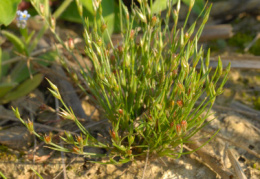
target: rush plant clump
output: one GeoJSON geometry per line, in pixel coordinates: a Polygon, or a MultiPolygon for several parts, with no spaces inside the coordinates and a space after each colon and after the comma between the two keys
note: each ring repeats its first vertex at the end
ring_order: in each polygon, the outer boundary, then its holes
{"type": "Polygon", "coordinates": [[[31,122],[26,123],[19,115],[18,109],[14,109],[16,116],[36,135],[52,149],[65,152],[72,152],[80,155],[101,157],[107,154],[88,153],[85,149],[89,147],[105,148],[108,153],[110,159],[109,163],[123,163],[138,159],[164,157],[179,158],[183,153],[183,145],[191,140],[191,137],[207,124],[203,122],[211,115],[210,110],[217,96],[221,94],[223,86],[227,80],[227,76],[230,69],[230,64],[224,72],[220,58],[217,67],[210,77],[212,70],[209,66],[210,58],[210,50],[205,54],[203,48],[198,46],[198,41],[209,16],[211,6],[205,8],[201,13],[202,21],[198,27],[196,21],[187,29],[188,18],[195,0],[190,2],[190,8],[183,26],[179,30],[177,26],[180,8],[180,1],[176,4],[176,9],[171,9],[172,5],[170,0],[165,18],[154,14],[148,1],[141,1],[140,8],[134,7],[129,14],[127,8],[119,1],[120,22],[122,38],[121,43],[113,44],[102,16],[102,8],[99,1],[93,1],[93,8],[95,12],[94,23],[90,25],[83,15],[81,1],[76,1],[85,28],[84,35],[86,46],[86,54],[92,62],[94,68],[81,67],[81,74],[85,81],[87,91],[92,98],[103,111],[111,125],[110,134],[110,139],[103,143],[99,141],[90,134],[78,120],[71,108],[66,106],[61,98],[58,88],[50,82],[51,86],[50,92],[63,103],[60,114],[63,118],[74,121],[81,130],[81,134],[74,136],[67,132],[61,138],[64,142],[63,146],[53,143],[50,135],[41,136],[35,132],[31,122]],[[170,18],[174,22],[173,27],[169,27],[170,18]],[[120,160],[114,160],[117,156],[120,160]],[[220,78],[223,82],[218,82],[220,78]]]}

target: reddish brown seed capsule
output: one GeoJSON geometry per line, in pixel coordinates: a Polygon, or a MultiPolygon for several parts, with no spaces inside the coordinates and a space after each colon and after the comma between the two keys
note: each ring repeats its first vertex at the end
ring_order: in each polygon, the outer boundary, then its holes
{"type": "Polygon", "coordinates": [[[178,86],[181,91],[183,91],[183,87],[184,88],[182,84],[180,83],[178,83],[178,86]]]}
{"type": "Polygon", "coordinates": [[[120,109],[118,111],[120,115],[123,115],[123,111],[124,110],[120,109]]]}
{"type": "Polygon", "coordinates": [[[132,40],[135,34],[135,31],[132,29],[130,33],[130,37],[132,40]]]}
{"type": "Polygon", "coordinates": [[[191,89],[189,87],[188,91],[188,95],[190,95],[191,89]]]}
{"type": "Polygon", "coordinates": [[[113,63],[115,60],[115,56],[113,55],[110,56],[110,61],[113,63]]]}
{"type": "Polygon", "coordinates": [[[68,43],[69,50],[70,48],[71,50],[74,49],[75,45],[74,44],[74,40],[71,38],[69,38],[68,43]]]}
{"type": "Polygon", "coordinates": [[[52,135],[51,134],[49,135],[45,135],[44,137],[44,141],[46,144],[50,144],[52,140],[52,135]]]}
{"type": "Polygon", "coordinates": [[[173,70],[172,73],[172,78],[173,78],[177,75],[178,71],[177,70],[173,70]]]}
{"type": "Polygon", "coordinates": [[[132,150],[127,150],[127,154],[130,155],[132,154],[132,150]]]}
{"type": "Polygon", "coordinates": [[[114,131],[112,130],[110,130],[110,134],[113,139],[117,138],[116,137],[116,135],[114,131]]]}
{"type": "Polygon", "coordinates": [[[181,126],[182,125],[178,124],[176,126],[176,131],[177,135],[180,135],[181,133],[181,126]]]}
{"type": "Polygon", "coordinates": [[[173,59],[176,59],[177,57],[178,56],[174,53],[175,54],[172,54],[173,59]]]}
{"type": "Polygon", "coordinates": [[[121,55],[123,54],[123,47],[122,46],[118,46],[118,50],[120,56],[121,55]]]}
{"type": "Polygon", "coordinates": [[[183,121],[181,121],[181,126],[184,131],[186,131],[187,127],[187,121],[185,120],[183,121]]]}
{"type": "Polygon", "coordinates": [[[80,149],[79,148],[75,146],[76,147],[73,147],[72,151],[75,153],[81,153],[80,149]]]}
{"type": "Polygon", "coordinates": [[[43,105],[39,106],[39,109],[42,111],[46,110],[47,106],[45,104],[41,104],[43,105]]]}
{"type": "Polygon", "coordinates": [[[157,21],[157,17],[155,16],[153,16],[152,19],[152,26],[154,26],[155,25],[157,21]]]}
{"type": "Polygon", "coordinates": [[[174,127],[174,122],[171,122],[170,125],[171,128],[174,127]]]}
{"type": "Polygon", "coordinates": [[[183,105],[183,101],[181,100],[177,100],[177,105],[180,107],[184,106],[183,105]]]}
{"type": "Polygon", "coordinates": [[[76,136],[77,143],[78,142],[81,146],[83,143],[83,138],[80,136],[76,136]]]}

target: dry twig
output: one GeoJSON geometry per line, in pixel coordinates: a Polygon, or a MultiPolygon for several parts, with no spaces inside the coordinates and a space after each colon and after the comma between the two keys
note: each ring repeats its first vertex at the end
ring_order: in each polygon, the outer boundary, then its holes
{"type": "MultiPolygon", "coordinates": [[[[196,152],[205,164],[212,169],[212,171],[216,172],[222,179],[230,179],[233,175],[233,174],[226,170],[225,167],[221,161],[217,156],[213,156],[206,150],[202,148],[203,149],[201,149],[197,151],[196,152]]],[[[200,147],[202,144],[198,142],[193,142],[195,143],[190,143],[186,145],[193,150],[194,150],[200,147]]]]}

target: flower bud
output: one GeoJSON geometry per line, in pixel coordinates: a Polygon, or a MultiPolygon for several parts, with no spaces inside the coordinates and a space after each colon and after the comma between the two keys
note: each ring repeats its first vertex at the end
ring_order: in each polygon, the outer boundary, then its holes
{"type": "Polygon", "coordinates": [[[140,19],[143,23],[147,23],[147,20],[145,15],[140,11],[136,11],[137,14],[140,19]]]}
{"type": "Polygon", "coordinates": [[[60,100],[61,100],[61,96],[60,96],[59,92],[54,91],[48,88],[48,89],[54,97],[60,100]]]}
{"type": "MultiPolygon", "coordinates": [[[[102,44],[102,39],[101,38],[97,40],[96,44],[97,43],[98,46],[101,47],[102,44]]],[[[101,53],[101,52],[98,52],[101,53]]],[[[100,50],[99,50],[100,51],[100,50]]]]}
{"type": "Polygon", "coordinates": [[[101,32],[104,33],[104,32],[107,28],[107,26],[104,22],[101,26],[101,32]]]}
{"type": "Polygon", "coordinates": [[[181,134],[181,126],[182,125],[178,124],[176,126],[176,132],[178,136],[181,134]]]}
{"type": "Polygon", "coordinates": [[[79,146],[83,146],[83,140],[82,136],[76,136],[76,139],[79,145],[79,146]]]}
{"type": "Polygon", "coordinates": [[[116,137],[116,133],[112,130],[109,131],[109,132],[113,140],[114,139],[115,141],[116,137]]]}
{"type": "Polygon", "coordinates": [[[56,21],[54,17],[51,17],[50,26],[51,24],[51,28],[54,32],[55,31],[56,21]]]}
{"type": "Polygon", "coordinates": [[[174,127],[174,122],[171,122],[170,125],[171,128],[174,127]]]}
{"type": "Polygon", "coordinates": [[[194,5],[195,1],[196,0],[190,0],[189,9],[189,11],[191,11],[194,5]]]}
{"type": "Polygon", "coordinates": [[[133,38],[135,34],[135,31],[132,29],[130,33],[130,39],[134,39],[133,38]]]}
{"type": "Polygon", "coordinates": [[[178,86],[181,91],[185,90],[184,89],[183,85],[180,83],[178,83],[178,86]]]}
{"type": "Polygon", "coordinates": [[[27,126],[28,129],[31,134],[35,131],[34,130],[33,122],[28,119],[27,126]]]}
{"type": "Polygon", "coordinates": [[[71,50],[74,49],[75,45],[74,44],[74,40],[71,38],[69,38],[68,43],[69,50],[70,48],[71,50]]]}
{"type": "Polygon", "coordinates": [[[157,21],[157,17],[155,16],[152,17],[151,25],[154,26],[155,26],[157,21]]]}
{"type": "Polygon", "coordinates": [[[44,5],[42,4],[39,5],[40,12],[43,16],[44,15],[45,9],[44,10],[44,5]]]}
{"type": "Polygon", "coordinates": [[[173,99],[171,102],[171,107],[173,108],[175,103],[173,99]]]}
{"type": "Polygon", "coordinates": [[[122,56],[123,52],[123,47],[122,46],[118,46],[118,49],[117,47],[119,55],[122,56]]]}
{"type": "Polygon", "coordinates": [[[185,37],[184,35],[185,41],[189,38],[189,34],[187,33],[185,33],[185,37]]]}
{"type": "Polygon", "coordinates": [[[57,86],[52,83],[47,77],[46,79],[50,85],[51,87],[54,91],[58,91],[58,90],[57,86]]]}
{"type": "Polygon", "coordinates": [[[50,144],[52,141],[52,134],[51,133],[48,135],[45,134],[44,139],[44,141],[46,144],[50,144]]]}
{"type": "Polygon", "coordinates": [[[74,147],[73,147],[72,151],[75,153],[79,154],[82,153],[80,149],[78,149],[80,148],[76,146],[74,147]]]}
{"type": "Polygon", "coordinates": [[[66,132],[65,130],[65,134],[68,142],[70,143],[74,143],[74,141],[73,137],[70,132],[66,132]]]}
{"type": "Polygon", "coordinates": [[[135,137],[136,136],[130,136],[128,140],[129,140],[129,145],[133,144],[135,137]]]}
{"type": "Polygon", "coordinates": [[[183,121],[181,121],[181,126],[184,132],[185,131],[186,133],[187,125],[187,121],[185,120],[183,121]]]}
{"type": "Polygon", "coordinates": [[[18,108],[15,109],[13,106],[12,109],[15,114],[16,118],[20,119],[20,114],[18,108]]]}

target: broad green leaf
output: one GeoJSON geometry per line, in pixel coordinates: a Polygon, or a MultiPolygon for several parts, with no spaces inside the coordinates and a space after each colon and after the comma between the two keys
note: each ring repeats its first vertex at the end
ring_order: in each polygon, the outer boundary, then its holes
{"type": "MultiPolygon", "coordinates": [[[[83,22],[82,21],[82,19],[81,19],[79,14],[77,10],[77,7],[75,2],[72,2],[65,11],[61,14],[60,18],[64,19],[68,21],[79,23],[83,22]]],[[[84,10],[84,16],[89,18],[89,19],[93,21],[93,16],[88,10],[84,10]]]]}
{"type": "Polygon", "coordinates": [[[0,76],[2,77],[6,76],[9,70],[10,64],[7,64],[3,65],[4,62],[10,59],[10,56],[8,52],[6,51],[2,51],[1,57],[2,55],[1,64],[1,72],[0,76]]]}
{"type": "Polygon", "coordinates": [[[3,103],[7,103],[12,100],[14,100],[18,98],[26,95],[36,88],[41,82],[43,78],[43,74],[35,74],[32,79],[28,79],[19,85],[14,89],[12,91],[5,95],[1,101],[3,103]]]}
{"type": "MultiPolygon", "coordinates": [[[[169,0],[155,0],[157,1],[153,2],[151,10],[153,11],[151,12],[156,14],[166,9],[167,7],[167,1],[169,0]]],[[[178,3],[177,2],[178,0],[172,0],[172,4],[178,3]]]]}
{"type": "Polygon", "coordinates": [[[5,95],[14,88],[17,84],[18,83],[0,83],[0,98],[4,96],[5,95]]]}
{"type": "Polygon", "coordinates": [[[39,56],[39,57],[37,58],[41,60],[37,61],[38,64],[45,66],[50,65],[50,64],[53,60],[54,62],[56,58],[57,60],[58,55],[57,51],[52,51],[48,52],[44,54],[39,56]]]}
{"type": "Polygon", "coordinates": [[[18,52],[23,54],[28,55],[28,52],[25,45],[21,40],[21,39],[12,33],[8,32],[9,31],[2,30],[2,34],[10,41],[11,41],[16,48],[18,52]]]}
{"type": "Polygon", "coordinates": [[[93,15],[94,13],[92,2],[92,0],[80,0],[83,6],[93,15]]]}
{"type": "MultiPolygon", "coordinates": [[[[11,72],[10,73],[11,82],[12,81],[19,83],[29,78],[30,77],[30,73],[33,74],[37,71],[32,68],[28,69],[28,67],[24,61],[20,61],[22,62],[19,62],[13,67],[11,72]]],[[[40,59],[36,62],[39,64],[45,66],[49,65],[49,64],[57,58],[57,52],[55,51],[51,51],[39,56],[37,59],[40,59]]]]}
{"type": "MultiPolygon", "coordinates": [[[[203,0],[195,0],[195,1],[194,5],[192,9],[196,14],[201,14],[199,13],[203,10],[205,3],[205,1],[203,0]]],[[[191,0],[181,0],[188,6],[189,6],[191,0]]]]}
{"type": "Polygon", "coordinates": [[[18,6],[21,1],[22,0],[0,0],[0,13],[1,11],[0,20],[0,25],[3,24],[6,26],[10,24],[15,17],[17,9],[18,6]]]}
{"type": "Polygon", "coordinates": [[[10,75],[11,81],[13,81],[19,83],[25,80],[30,77],[30,72],[25,62],[23,61],[18,62],[14,67],[13,66],[11,73],[10,71],[10,75]]]}
{"type": "MultiPolygon", "coordinates": [[[[27,64],[23,61],[16,63],[15,65],[10,73],[10,77],[11,81],[13,81],[19,83],[25,80],[30,77],[30,73],[33,74],[37,71],[32,68],[28,69],[28,68],[27,64]]],[[[36,62],[41,65],[46,66],[50,64],[50,62],[54,61],[57,57],[57,52],[55,51],[51,51],[39,56],[37,59],[40,59],[36,62]]]]}
{"type": "MultiPolygon", "coordinates": [[[[114,29],[115,13],[115,1],[113,0],[104,0],[101,2],[102,10],[102,14],[105,22],[106,22],[108,30],[110,34],[112,33],[114,29]]],[[[72,2],[66,10],[62,13],[61,18],[62,18],[69,21],[80,23],[82,22],[82,20],[78,13],[76,3],[74,2],[72,2]]],[[[91,25],[93,24],[94,13],[92,5],[92,0],[81,0],[84,8],[83,16],[88,19],[91,25]]],[[[100,24],[100,19],[99,22],[100,24]]]]}
{"type": "MultiPolygon", "coordinates": [[[[107,28],[109,32],[109,34],[112,34],[114,29],[115,15],[115,1],[113,0],[104,0],[106,1],[102,1],[102,3],[101,3],[103,11],[102,14],[104,18],[105,23],[107,24],[107,28]]],[[[106,36],[107,34],[105,33],[105,37],[103,38],[107,39],[108,37],[106,36]]]]}

